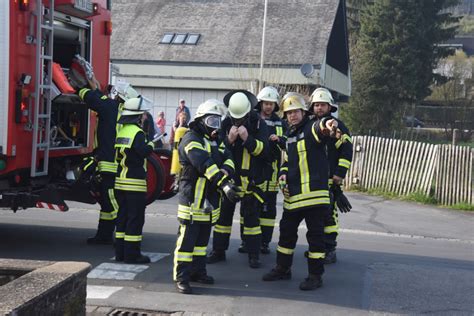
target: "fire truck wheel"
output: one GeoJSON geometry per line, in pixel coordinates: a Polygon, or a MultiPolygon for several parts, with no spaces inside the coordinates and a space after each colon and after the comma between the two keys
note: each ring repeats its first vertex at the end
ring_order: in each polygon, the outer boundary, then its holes
{"type": "Polygon", "coordinates": [[[148,205],[155,201],[160,195],[163,190],[165,182],[165,177],[164,168],[161,162],[153,154],[147,157],[147,163],[147,205],[148,205]]]}

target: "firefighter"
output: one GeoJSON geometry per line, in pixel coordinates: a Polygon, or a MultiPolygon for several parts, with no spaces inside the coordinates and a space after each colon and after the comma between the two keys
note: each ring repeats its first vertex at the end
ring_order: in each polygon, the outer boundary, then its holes
{"type": "MultiPolygon", "coordinates": [[[[243,240],[248,250],[249,266],[253,268],[259,268],[261,264],[259,258],[261,239],[260,214],[264,200],[263,191],[257,186],[262,184],[266,178],[268,135],[266,124],[255,111],[250,110],[259,102],[253,94],[244,90],[236,90],[228,93],[224,98],[224,102],[228,108],[228,115],[223,121],[220,135],[231,152],[235,163],[235,182],[241,191],[241,204],[240,213],[243,224],[243,240]]],[[[236,205],[234,201],[224,198],[222,205],[220,218],[214,228],[213,243],[213,249],[208,258],[208,264],[226,260],[225,251],[228,249],[233,217],[236,205]]]]}
{"type": "MultiPolygon", "coordinates": [[[[94,76],[88,81],[89,87],[79,89],[79,95],[89,108],[97,113],[98,119],[94,144],[94,154],[98,169],[99,175],[99,192],[98,201],[101,208],[97,232],[95,236],[87,239],[87,244],[112,244],[118,207],[114,193],[114,181],[117,168],[115,161],[115,151],[114,147],[117,129],[117,121],[119,117],[120,109],[125,101],[130,98],[137,97],[138,93],[133,88],[128,85],[125,89],[119,90],[118,96],[114,99],[108,97],[101,92],[98,82],[94,76]]],[[[91,160],[85,163],[83,168],[95,167],[95,163],[91,160]]]]}
{"type": "MultiPolygon", "coordinates": [[[[335,104],[331,94],[326,88],[318,88],[312,93],[309,111],[315,115],[319,119],[327,117],[337,120],[338,124],[338,129],[342,132],[339,139],[330,139],[327,143],[327,151],[329,162],[329,185],[331,197],[337,196],[337,191],[342,193],[341,186],[342,182],[351,164],[353,151],[351,136],[348,128],[344,125],[342,121],[332,116],[332,113],[336,112],[338,108],[335,104]]],[[[326,218],[324,230],[325,236],[325,256],[324,263],[328,264],[337,262],[336,250],[338,231],[338,216],[337,209],[334,207],[335,203],[331,203],[330,211],[326,218]]],[[[341,212],[347,208],[340,208],[341,212]]]]}
{"type": "Polygon", "coordinates": [[[221,191],[225,194],[229,200],[235,202],[239,199],[238,188],[232,184],[230,176],[234,171],[234,164],[229,152],[218,139],[218,131],[220,127],[222,115],[221,108],[222,102],[210,99],[198,106],[194,120],[190,123],[189,131],[181,138],[178,148],[180,165],[182,165],[179,182],[179,195],[178,218],[180,224],[174,258],[174,269],[173,276],[178,292],[185,294],[193,293],[188,282],[192,281],[205,284],[214,284],[214,279],[206,272],[206,250],[210,235],[212,225],[216,223],[220,212],[221,191]]]}
{"type": "Polygon", "coordinates": [[[264,281],[273,281],[291,278],[291,268],[294,251],[298,236],[298,227],[301,221],[305,220],[308,231],[306,235],[310,250],[305,253],[307,258],[309,275],[300,285],[300,290],[312,290],[321,286],[324,269],[323,260],[325,256],[324,239],[324,219],[330,203],[327,178],[328,172],[328,162],[325,150],[325,141],[330,131],[337,127],[337,121],[325,117],[321,120],[311,120],[307,114],[304,97],[296,95],[291,95],[282,102],[281,107],[289,125],[289,129],[287,133],[287,155],[280,171],[279,181],[284,193],[283,215],[280,224],[280,233],[277,251],[277,266],[262,277],[264,281]]]}
{"type": "Polygon", "coordinates": [[[115,179],[115,188],[119,209],[116,228],[115,239],[115,260],[130,263],[142,264],[150,262],[150,258],[141,253],[142,229],[143,229],[145,212],[147,187],[146,176],[146,157],[154,150],[153,142],[146,139],[146,135],[142,128],[147,118],[145,111],[149,110],[143,97],[129,99],[125,103],[118,123],[123,124],[117,135],[115,146],[116,151],[115,160],[117,164],[117,171],[115,179]]]}
{"type": "Polygon", "coordinates": [[[279,168],[281,163],[282,151],[286,149],[286,139],[284,135],[286,127],[280,117],[276,114],[279,110],[279,95],[276,88],[269,86],[263,88],[257,96],[259,102],[255,108],[267,125],[269,136],[269,153],[271,160],[271,167],[272,171],[269,178],[263,184],[260,188],[264,191],[265,197],[265,202],[260,217],[260,222],[262,233],[261,253],[266,254],[270,253],[269,244],[271,242],[273,231],[275,225],[277,196],[278,190],[278,176],[279,168]]]}

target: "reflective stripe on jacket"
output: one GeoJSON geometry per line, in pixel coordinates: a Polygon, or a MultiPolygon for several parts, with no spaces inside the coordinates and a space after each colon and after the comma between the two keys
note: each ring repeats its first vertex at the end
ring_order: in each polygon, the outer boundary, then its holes
{"type": "Polygon", "coordinates": [[[220,169],[225,169],[231,175],[234,170],[234,164],[228,150],[216,141],[210,139],[196,128],[191,128],[183,137],[178,145],[179,157],[182,168],[179,184],[179,195],[178,218],[183,224],[195,222],[208,223],[216,223],[220,214],[220,209],[221,193],[217,190],[224,181],[229,180],[220,169]]]}
{"type": "Polygon", "coordinates": [[[287,153],[286,160],[281,168],[280,174],[285,174],[289,192],[289,196],[285,196],[284,201],[284,210],[289,211],[296,210],[323,204],[329,204],[328,179],[329,170],[328,165],[328,161],[325,148],[327,138],[321,132],[321,121],[317,120],[309,120],[306,116],[297,128],[290,130],[287,140],[287,153]]]}
{"type": "Polygon", "coordinates": [[[269,136],[266,124],[255,111],[251,111],[245,125],[248,132],[248,139],[244,142],[239,138],[232,144],[228,144],[227,135],[233,124],[229,116],[222,122],[222,126],[220,132],[220,136],[224,141],[231,153],[235,163],[235,174],[234,178],[235,182],[241,189],[243,194],[249,194],[258,195],[255,197],[263,202],[263,199],[257,191],[261,192],[258,186],[263,184],[272,172],[271,165],[271,161],[268,150],[268,138],[269,136]]]}
{"type": "Polygon", "coordinates": [[[147,192],[146,173],[146,167],[147,163],[146,158],[153,150],[153,142],[146,143],[145,134],[141,128],[134,124],[125,124],[118,133],[115,144],[116,154],[117,171],[115,181],[115,189],[124,191],[147,192]]]}
{"type": "Polygon", "coordinates": [[[282,150],[286,150],[286,135],[285,135],[287,128],[285,123],[274,113],[272,113],[271,117],[264,119],[267,126],[268,134],[271,135],[273,134],[279,137],[279,141],[275,142],[270,140],[268,141],[269,145],[269,153],[271,160],[271,167],[272,171],[267,180],[258,187],[264,191],[276,192],[279,190],[278,181],[278,175],[281,164],[282,150]]]}
{"type": "Polygon", "coordinates": [[[114,148],[117,130],[117,121],[119,117],[121,104],[118,101],[111,99],[104,95],[98,90],[93,90],[86,88],[84,88],[79,91],[79,96],[86,104],[90,109],[96,112],[98,118],[95,135],[94,144],[94,152],[97,156],[99,172],[116,174],[117,166],[115,162],[115,148],[114,148]]]}
{"type": "Polygon", "coordinates": [[[347,171],[351,166],[353,151],[352,139],[348,128],[344,124],[341,120],[331,117],[332,118],[337,120],[338,124],[338,128],[342,134],[340,139],[336,139],[332,138],[328,140],[327,144],[327,148],[329,163],[329,177],[331,180],[333,175],[336,175],[342,178],[345,178],[347,171]]]}

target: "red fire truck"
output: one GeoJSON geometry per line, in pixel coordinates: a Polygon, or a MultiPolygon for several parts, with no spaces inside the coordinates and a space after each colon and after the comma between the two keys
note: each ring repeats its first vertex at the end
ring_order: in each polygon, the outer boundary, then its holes
{"type": "MultiPolygon", "coordinates": [[[[67,75],[74,57],[77,53],[92,64],[96,78],[104,87],[109,79],[109,56],[112,27],[110,8],[110,0],[1,0],[0,5],[0,207],[16,210],[21,208],[40,207],[64,211],[68,209],[65,200],[95,203],[94,189],[90,182],[78,180],[75,172],[85,157],[92,153],[96,121],[95,116],[75,93],[62,93],[53,79],[53,63],[67,75]]],[[[171,154],[165,150],[157,150],[148,161],[148,203],[158,198],[167,198],[173,195],[171,188],[173,180],[169,174],[171,154]]]]}

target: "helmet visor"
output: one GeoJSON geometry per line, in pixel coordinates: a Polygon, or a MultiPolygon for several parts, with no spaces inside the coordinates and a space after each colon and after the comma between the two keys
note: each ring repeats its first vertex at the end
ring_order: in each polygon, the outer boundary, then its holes
{"type": "Polygon", "coordinates": [[[221,125],[221,116],[219,115],[208,115],[210,116],[206,116],[203,121],[206,126],[213,129],[219,129],[221,125]]]}

